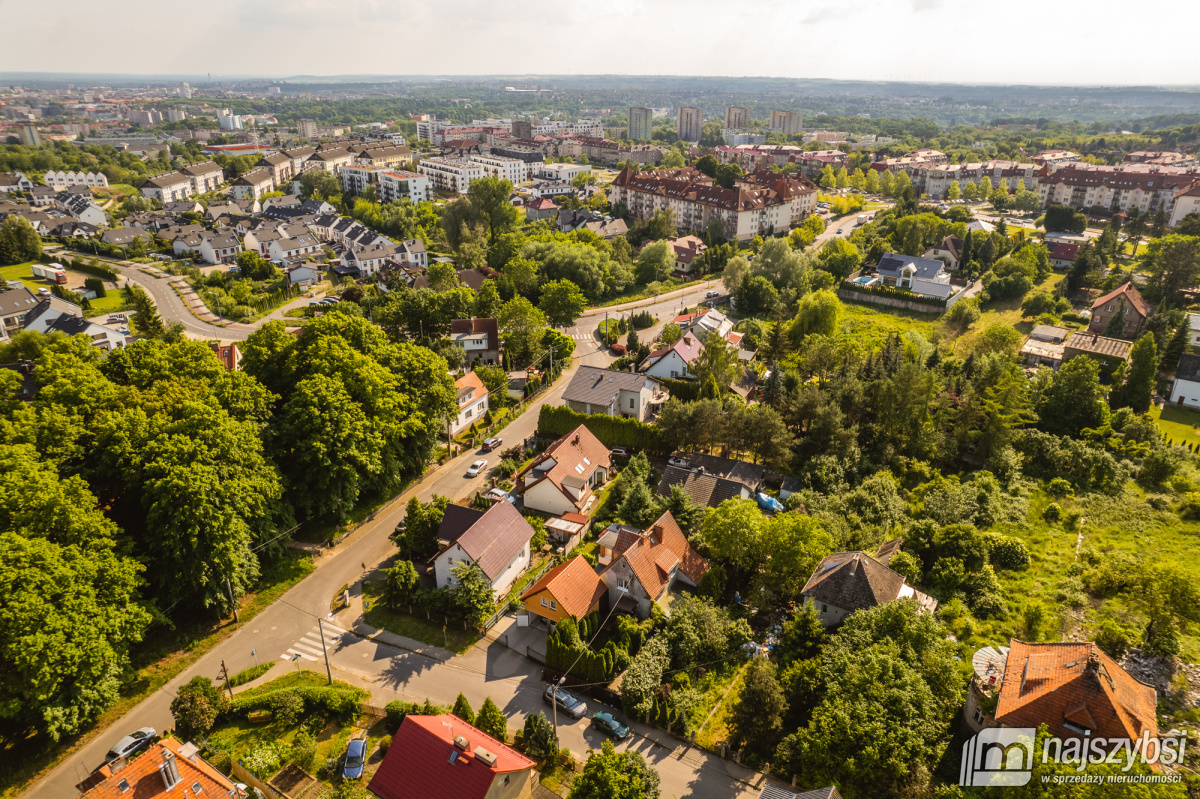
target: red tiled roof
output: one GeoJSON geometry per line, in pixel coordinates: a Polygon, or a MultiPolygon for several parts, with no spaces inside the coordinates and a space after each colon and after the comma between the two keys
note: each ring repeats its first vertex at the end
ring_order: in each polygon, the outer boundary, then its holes
{"type": "Polygon", "coordinates": [[[1132,283],[1126,283],[1111,292],[1099,298],[1092,304],[1091,308],[1095,309],[1123,294],[1127,295],[1126,299],[1137,313],[1143,317],[1149,317],[1151,309],[1132,283]]]}
{"type": "Polygon", "coordinates": [[[536,765],[533,761],[467,723],[451,715],[433,716],[408,715],[396,733],[383,762],[368,785],[369,790],[381,799],[484,799],[498,775],[530,770],[536,765]],[[496,766],[489,766],[474,755],[479,747],[496,756],[496,766]],[[466,751],[457,748],[454,742],[455,735],[466,738],[470,745],[466,751]],[[457,753],[454,762],[450,762],[452,753],[457,753]]]}
{"type": "Polygon", "coordinates": [[[488,390],[476,373],[473,370],[462,377],[458,378],[455,382],[459,398],[464,397],[470,389],[474,389],[475,393],[472,399],[479,399],[488,394],[488,390]]]}
{"type": "Polygon", "coordinates": [[[1074,261],[1081,245],[1077,242],[1055,241],[1046,242],[1048,253],[1050,258],[1059,260],[1074,261]]]}
{"type": "Polygon", "coordinates": [[[592,493],[591,487],[586,485],[579,498],[575,499],[563,486],[563,480],[568,477],[584,480],[599,466],[611,471],[611,454],[608,449],[586,426],[581,424],[576,429],[555,441],[517,476],[515,481],[521,492],[525,492],[534,485],[549,479],[577,508],[581,508],[592,493]],[[526,485],[523,479],[525,475],[550,458],[555,459],[555,465],[538,481],[526,485]]]}
{"type": "Polygon", "coordinates": [[[173,738],[167,737],[152,745],[144,752],[128,762],[124,767],[112,773],[109,766],[103,766],[81,785],[92,783],[91,787],[82,791],[82,796],[88,799],[182,799],[197,796],[224,799],[233,795],[241,797],[242,793],[230,794],[235,787],[233,783],[197,754],[194,746],[184,744],[173,738]],[[163,765],[168,752],[174,757],[180,780],[172,789],[166,789],[159,767],[163,765]],[[199,792],[194,791],[193,785],[198,783],[201,788],[199,792]]]}
{"type": "Polygon", "coordinates": [[[587,615],[607,590],[606,586],[593,568],[581,555],[556,566],[521,595],[522,601],[544,590],[548,591],[557,601],[560,607],[570,615],[578,619],[587,615]]]}
{"type": "Polygon", "coordinates": [[[1028,643],[1012,639],[996,710],[996,720],[1013,727],[1037,727],[1044,722],[1057,737],[1078,737],[1081,733],[1065,727],[1066,722],[1089,729],[1094,737],[1117,738],[1141,738],[1144,730],[1157,737],[1156,693],[1154,688],[1133,678],[1092,642],[1028,643]]]}
{"type": "Polygon", "coordinates": [[[538,211],[545,210],[554,210],[559,208],[551,199],[545,197],[541,197],[527,203],[526,208],[532,210],[538,211]]]}

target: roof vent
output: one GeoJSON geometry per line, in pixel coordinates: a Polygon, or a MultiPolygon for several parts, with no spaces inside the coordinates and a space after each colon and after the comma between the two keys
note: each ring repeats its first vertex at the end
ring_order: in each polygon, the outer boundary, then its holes
{"type": "Polygon", "coordinates": [[[454,737],[454,743],[456,747],[464,751],[470,748],[470,741],[463,736],[459,735],[454,737]]]}
{"type": "Polygon", "coordinates": [[[495,767],[497,763],[497,756],[489,751],[478,747],[474,751],[474,757],[491,768],[495,767]]]}

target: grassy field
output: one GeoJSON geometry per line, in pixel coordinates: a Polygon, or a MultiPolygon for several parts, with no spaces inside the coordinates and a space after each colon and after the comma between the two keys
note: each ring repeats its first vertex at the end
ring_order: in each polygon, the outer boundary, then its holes
{"type": "Polygon", "coordinates": [[[372,599],[370,609],[364,614],[366,622],[372,626],[431,645],[445,648],[458,653],[464,652],[480,638],[472,631],[464,630],[461,622],[451,622],[444,625],[442,621],[436,618],[430,620],[423,615],[411,615],[405,612],[392,611],[373,600],[379,586],[378,582],[368,581],[363,584],[364,595],[372,599]]]}
{"type": "Polygon", "coordinates": [[[722,701],[721,696],[724,689],[730,685],[728,675],[723,679],[714,680],[706,689],[706,698],[715,697],[713,704],[703,703],[710,709],[717,701],[721,703],[702,728],[697,731],[696,744],[712,751],[716,744],[729,741],[730,733],[728,723],[733,706],[736,705],[743,683],[744,666],[732,674],[732,686],[722,701]]]}
{"type": "Polygon", "coordinates": [[[904,310],[866,304],[844,302],[840,321],[843,334],[855,337],[869,347],[879,347],[891,333],[903,334],[908,331],[916,331],[929,340],[938,328],[940,316],[936,314],[921,314],[904,310]]]}
{"type": "Polygon", "coordinates": [[[1200,412],[1190,410],[1176,406],[1167,405],[1162,408],[1151,407],[1150,412],[1151,417],[1155,419],[1159,427],[1168,438],[1176,443],[1195,444],[1200,441],[1200,412]]]}
{"type": "Polygon", "coordinates": [[[240,611],[241,625],[235,625],[227,620],[198,620],[167,630],[160,627],[150,631],[143,646],[134,653],[131,674],[122,688],[119,700],[81,734],[54,745],[40,738],[30,738],[17,741],[0,738],[0,799],[14,798],[64,759],[118,720],[144,699],[188,667],[241,626],[246,624],[313,569],[312,560],[306,555],[294,550],[288,550],[278,563],[266,566],[256,591],[242,597],[240,611]]]}
{"type": "MultiPolygon", "coordinates": [[[[32,270],[33,262],[26,262],[18,264],[0,267],[0,280],[20,280],[35,296],[40,288],[49,288],[53,285],[48,281],[34,277],[32,270]]],[[[107,296],[91,301],[91,309],[85,312],[85,316],[92,317],[118,312],[129,308],[118,289],[113,286],[108,286],[107,296]]],[[[75,285],[81,284],[89,275],[66,268],[70,284],[75,285]]]]}

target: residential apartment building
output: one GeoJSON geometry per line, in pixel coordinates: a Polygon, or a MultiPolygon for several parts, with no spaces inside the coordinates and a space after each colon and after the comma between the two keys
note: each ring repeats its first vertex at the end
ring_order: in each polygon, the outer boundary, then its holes
{"type": "Polygon", "coordinates": [[[297,132],[300,137],[312,141],[316,141],[317,137],[317,126],[315,120],[311,119],[299,119],[297,122],[297,132]]]}
{"type": "Polygon", "coordinates": [[[1135,151],[1124,156],[1123,163],[1141,163],[1159,166],[1188,167],[1197,166],[1196,156],[1174,151],[1135,151]]]}
{"type": "Polygon", "coordinates": [[[184,167],[179,171],[190,180],[193,193],[200,194],[216,190],[224,180],[224,173],[222,168],[212,160],[184,167]]]}
{"type": "Polygon", "coordinates": [[[629,121],[627,138],[634,140],[650,140],[653,127],[653,110],[645,107],[629,107],[629,121]]]}
{"type": "Polygon", "coordinates": [[[1169,226],[1174,227],[1185,217],[1191,213],[1200,212],[1200,179],[1186,188],[1176,193],[1174,206],[1169,219],[1169,226]]]}
{"type": "Polygon", "coordinates": [[[21,144],[30,147],[39,147],[42,142],[41,137],[36,125],[28,123],[18,125],[18,136],[21,144]]]}
{"type": "Polygon", "coordinates": [[[339,175],[343,193],[359,194],[368,187],[378,184],[378,176],[385,169],[359,164],[351,164],[342,168],[339,175]]]}
{"type": "Polygon", "coordinates": [[[109,185],[107,178],[103,173],[49,171],[42,177],[46,186],[55,187],[79,186],[98,187],[105,187],[109,185]]]}
{"type": "Polygon", "coordinates": [[[937,164],[919,168],[914,176],[914,183],[933,199],[942,199],[953,182],[957,181],[961,187],[968,182],[977,183],[981,177],[986,177],[994,187],[1003,180],[1010,192],[1015,192],[1022,183],[1027,190],[1035,190],[1037,182],[1037,175],[1041,168],[1035,164],[1004,160],[992,160],[986,162],[951,164],[937,164]]]}
{"type": "Polygon", "coordinates": [[[735,188],[728,189],[713,185],[712,179],[693,168],[636,173],[624,169],[609,188],[609,197],[612,204],[623,203],[634,218],[647,218],[665,209],[673,210],[678,230],[704,233],[714,219],[722,224],[727,240],[750,241],[757,235],[772,235],[784,232],[806,216],[804,209],[810,207],[806,194],[810,193],[815,207],[815,187],[806,179],[771,173],[744,177],[735,188]]]}
{"type": "Polygon", "coordinates": [[[482,167],[484,176],[507,180],[515,186],[528,180],[528,165],[523,160],[493,155],[473,154],[467,157],[468,161],[478,164],[482,167]]]}
{"type": "Polygon", "coordinates": [[[1071,163],[1077,163],[1082,161],[1082,157],[1077,153],[1071,151],[1061,150],[1050,150],[1042,151],[1032,157],[1032,161],[1039,166],[1048,166],[1052,171],[1060,166],[1071,163]]]}
{"type": "Polygon", "coordinates": [[[185,199],[193,193],[192,182],[188,176],[178,171],[174,171],[149,178],[142,186],[140,190],[143,196],[153,199],[157,199],[164,203],[185,199]]]}
{"type": "Polygon", "coordinates": [[[316,152],[315,148],[310,146],[300,147],[282,150],[281,153],[286,156],[291,160],[291,176],[296,176],[300,173],[310,157],[316,152]]]}
{"type": "Polygon", "coordinates": [[[255,166],[270,169],[277,185],[282,185],[291,179],[294,173],[293,162],[291,158],[283,152],[278,152],[261,158],[255,166]]]}
{"type": "Polygon", "coordinates": [[[247,199],[258,200],[261,196],[274,190],[275,186],[272,171],[265,167],[257,167],[245,173],[234,180],[231,185],[233,198],[237,200],[243,200],[247,199]]]}
{"type": "Polygon", "coordinates": [[[429,201],[430,179],[423,175],[403,170],[383,170],[378,173],[378,188],[380,201],[384,203],[406,198],[414,204],[429,201]]]}
{"type": "Polygon", "coordinates": [[[493,145],[490,149],[491,154],[496,156],[519,159],[533,166],[541,164],[544,158],[543,150],[539,147],[506,143],[501,145],[493,145]]]}
{"type": "Polygon", "coordinates": [[[677,135],[679,139],[689,142],[698,142],[700,138],[703,124],[703,110],[697,107],[681,106],[677,112],[677,135]]]}
{"type": "Polygon", "coordinates": [[[310,156],[307,163],[316,163],[325,171],[336,174],[344,167],[352,163],[355,155],[347,149],[328,149],[326,150],[319,150],[310,156]]]}
{"type": "Polygon", "coordinates": [[[771,130],[780,132],[786,135],[798,135],[802,133],[803,119],[802,115],[793,111],[772,110],[770,117],[770,126],[771,130]]]}
{"type": "Polygon", "coordinates": [[[717,147],[716,157],[723,163],[737,163],[747,172],[760,168],[768,168],[774,166],[782,166],[792,162],[797,162],[806,154],[802,147],[794,145],[774,145],[770,146],[744,144],[740,145],[722,145],[717,147]]]}
{"type": "Polygon", "coordinates": [[[483,165],[464,159],[436,158],[428,158],[422,160],[417,167],[418,173],[428,178],[434,188],[444,191],[453,191],[464,195],[468,190],[470,183],[484,177],[483,165]]]}
{"type": "Polygon", "coordinates": [[[1052,172],[1045,166],[1038,175],[1037,188],[1043,207],[1051,204],[1066,205],[1080,209],[1095,208],[1125,211],[1135,208],[1142,212],[1155,212],[1161,208],[1170,218],[1173,214],[1177,195],[1190,188],[1200,177],[1200,169],[1186,169],[1131,163],[1114,166],[1099,166],[1083,164],[1070,164],[1052,172]]]}
{"type": "Polygon", "coordinates": [[[355,153],[355,162],[376,167],[395,168],[412,161],[412,150],[406,146],[356,146],[350,148],[351,152],[355,153]]]}
{"type": "Polygon", "coordinates": [[[749,109],[742,107],[726,107],[724,129],[744,129],[749,127],[750,123],[750,113],[749,109]]]}

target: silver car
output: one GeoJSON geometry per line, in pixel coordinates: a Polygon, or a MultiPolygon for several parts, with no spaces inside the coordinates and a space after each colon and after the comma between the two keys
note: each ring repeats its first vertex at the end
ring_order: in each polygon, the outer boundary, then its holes
{"type": "Polygon", "coordinates": [[[127,758],[149,745],[153,740],[156,733],[155,729],[151,727],[144,727],[120,739],[108,752],[105,759],[106,763],[123,758],[127,758]]]}
{"type": "Polygon", "coordinates": [[[548,686],[543,695],[544,701],[548,704],[556,703],[558,708],[575,719],[581,719],[585,712],[585,704],[573,695],[561,689],[557,689],[553,686],[548,686]],[[553,696],[557,701],[552,700],[553,696]]]}

